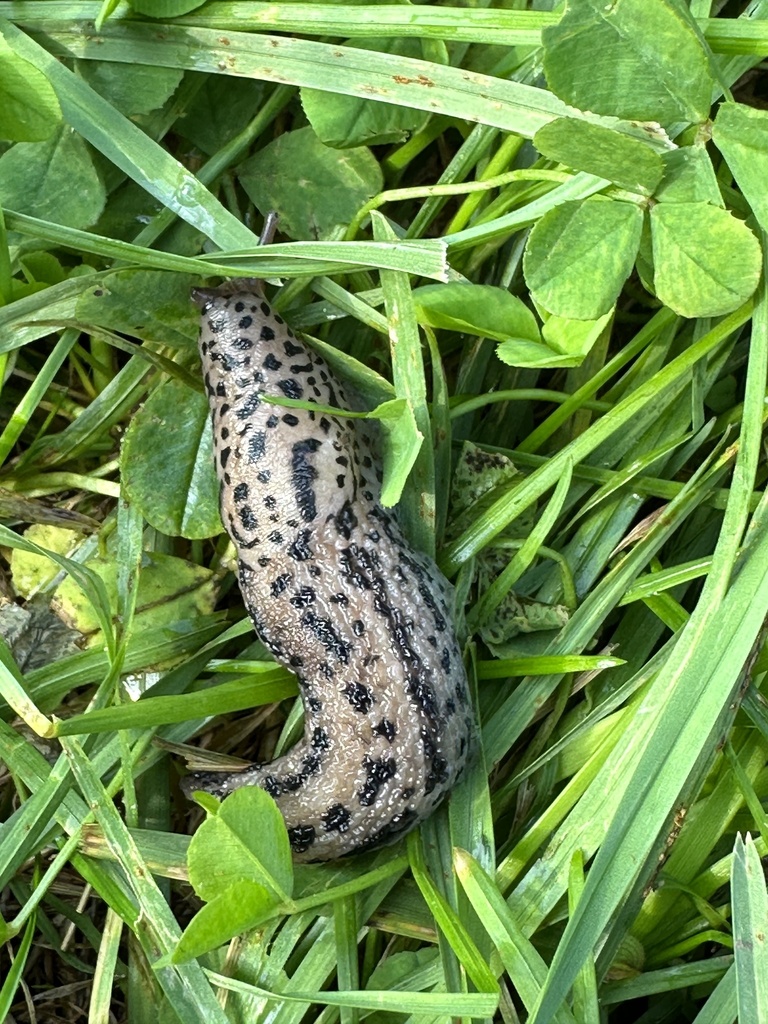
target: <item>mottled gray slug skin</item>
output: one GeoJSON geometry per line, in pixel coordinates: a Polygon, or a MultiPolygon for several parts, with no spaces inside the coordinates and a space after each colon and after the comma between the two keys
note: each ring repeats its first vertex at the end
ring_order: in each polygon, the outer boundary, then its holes
{"type": "Polygon", "coordinates": [[[188,795],[200,788],[222,798],[240,786],[259,785],[274,797],[284,817],[295,857],[303,861],[326,860],[393,841],[431,813],[456,781],[466,761],[473,727],[466,677],[451,620],[451,588],[429,558],[410,549],[391,514],[379,505],[380,479],[363,421],[264,402],[265,393],[347,409],[343,388],[320,356],[303,345],[248,281],[192,294],[202,309],[200,350],[211,411],[222,520],[237,549],[241,593],[256,630],[277,660],[297,674],[305,713],[305,738],[283,757],[242,771],[193,773],[183,783],[188,795]]]}

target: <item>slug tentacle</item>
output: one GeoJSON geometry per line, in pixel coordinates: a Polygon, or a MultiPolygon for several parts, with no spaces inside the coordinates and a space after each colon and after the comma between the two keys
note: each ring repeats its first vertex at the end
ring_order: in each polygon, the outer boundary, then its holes
{"type": "Polygon", "coordinates": [[[220,797],[243,785],[259,785],[274,797],[286,821],[294,854],[301,860],[324,860],[393,840],[429,814],[454,784],[466,760],[473,724],[465,673],[451,620],[449,586],[430,559],[410,549],[393,517],[379,505],[380,474],[372,456],[364,423],[351,418],[265,402],[264,395],[282,396],[346,409],[344,390],[323,359],[300,342],[261,296],[248,290],[197,291],[202,310],[200,349],[212,417],[217,472],[221,482],[221,516],[238,552],[240,589],[255,628],[276,659],[297,674],[305,713],[304,740],[274,762],[235,772],[196,772],[183,781],[187,794],[201,788],[220,797]]]}

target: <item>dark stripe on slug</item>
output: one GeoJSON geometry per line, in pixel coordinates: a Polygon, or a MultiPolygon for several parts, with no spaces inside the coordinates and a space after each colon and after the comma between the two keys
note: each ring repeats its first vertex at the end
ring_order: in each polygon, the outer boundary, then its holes
{"type": "Polygon", "coordinates": [[[253,463],[258,461],[264,456],[266,449],[266,433],[263,431],[256,431],[249,437],[248,444],[248,462],[253,463]]]}
{"type": "Polygon", "coordinates": [[[352,645],[344,640],[340,632],[329,618],[319,616],[314,612],[308,609],[302,616],[300,621],[307,629],[322,645],[332,655],[343,664],[348,664],[352,645]]]}
{"type": "Polygon", "coordinates": [[[317,438],[308,438],[294,444],[292,450],[292,482],[298,507],[303,520],[307,522],[313,521],[317,514],[316,500],[313,485],[318,476],[318,471],[310,460],[310,456],[317,452],[322,443],[317,438]]]}
{"type": "Polygon", "coordinates": [[[251,417],[261,402],[261,395],[257,392],[252,392],[247,398],[243,405],[238,409],[236,415],[239,420],[245,420],[251,417]]]}

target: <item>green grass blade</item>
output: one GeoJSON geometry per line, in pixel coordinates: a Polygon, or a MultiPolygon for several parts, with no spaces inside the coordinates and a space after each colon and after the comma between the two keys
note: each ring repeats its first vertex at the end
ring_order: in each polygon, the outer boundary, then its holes
{"type": "Polygon", "coordinates": [[[748,833],[745,839],[737,835],[734,850],[732,873],[732,890],[737,1001],[739,1021],[768,1021],[768,895],[761,860],[748,833]]]}
{"type": "Polygon", "coordinates": [[[209,971],[205,972],[218,987],[226,990],[254,994],[275,1002],[317,1003],[340,1007],[356,1007],[363,1010],[388,1010],[403,1013],[431,1013],[473,1017],[491,1017],[499,1004],[497,995],[481,993],[426,993],[387,991],[332,992],[326,991],[281,993],[273,992],[209,971]]]}

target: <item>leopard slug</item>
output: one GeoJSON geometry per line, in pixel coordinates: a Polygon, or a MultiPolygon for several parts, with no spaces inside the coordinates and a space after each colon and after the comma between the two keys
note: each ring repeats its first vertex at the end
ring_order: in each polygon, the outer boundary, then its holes
{"type": "Polygon", "coordinates": [[[263,401],[266,394],[347,410],[344,389],[323,358],[300,342],[249,281],[192,292],[202,311],[199,347],[211,411],[222,520],[237,550],[240,591],[256,630],[277,661],[297,674],[305,716],[304,738],[283,757],[239,771],[193,773],[183,781],[186,794],[202,789],[221,798],[240,786],[259,785],[275,799],[285,821],[296,860],[328,860],[391,842],[429,815],[457,780],[467,758],[474,723],[461,654],[451,622],[451,589],[430,558],[410,548],[392,515],[379,504],[381,474],[372,455],[365,421],[263,401]]]}

